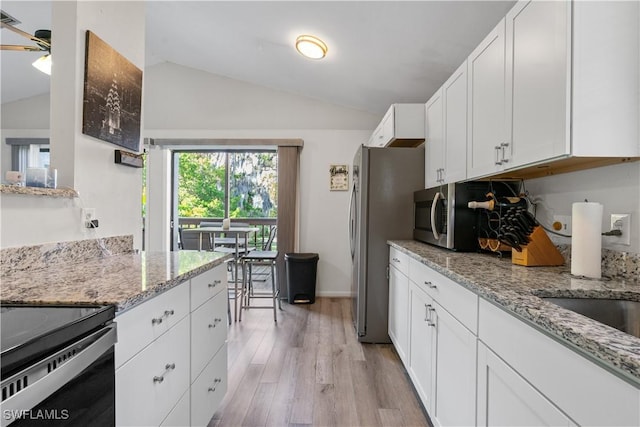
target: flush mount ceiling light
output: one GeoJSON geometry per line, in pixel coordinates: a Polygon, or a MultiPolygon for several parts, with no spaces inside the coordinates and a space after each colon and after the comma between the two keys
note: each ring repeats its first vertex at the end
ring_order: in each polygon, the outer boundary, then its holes
{"type": "Polygon", "coordinates": [[[321,59],[325,57],[328,49],[326,45],[323,41],[316,37],[309,35],[301,35],[297,37],[295,46],[297,51],[302,55],[308,58],[313,59],[321,59]]]}

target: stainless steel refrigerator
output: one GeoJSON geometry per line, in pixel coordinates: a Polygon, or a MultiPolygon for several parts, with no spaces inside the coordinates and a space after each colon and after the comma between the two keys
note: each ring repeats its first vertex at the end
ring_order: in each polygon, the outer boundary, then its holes
{"type": "Polygon", "coordinates": [[[353,163],[351,195],[349,213],[349,227],[352,264],[351,292],[352,300],[352,316],[359,341],[373,343],[390,343],[388,333],[388,300],[389,294],[387,274],[388,250],[387,240],[400,239],[412,239],[413,227],[413,192],[424,187],[424,148],[377,148],[361,146],[355,154],[353,163]]]}

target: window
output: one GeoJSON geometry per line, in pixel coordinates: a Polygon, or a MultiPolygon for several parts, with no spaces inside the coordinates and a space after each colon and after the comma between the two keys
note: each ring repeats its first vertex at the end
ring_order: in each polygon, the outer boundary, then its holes
{"type": "Polygon", "coordinates": [[[177,193],[178,217],[215,218],[277,218],[277,151],[213,151],[211,152],[176,152],[178,159],[177,193]]]}

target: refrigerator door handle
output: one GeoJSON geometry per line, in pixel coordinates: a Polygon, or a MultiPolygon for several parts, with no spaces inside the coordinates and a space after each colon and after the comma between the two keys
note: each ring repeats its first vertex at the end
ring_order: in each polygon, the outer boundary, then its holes
{"type": "Polygon", "coordinates": [[[355,207],[356,184],[354,179],[350,199],[349,215],[350,239],[349,238],[350,246],[351,258],[354,259],[355,253],[355,232],[356,228],[355,221],[355,212],[354,205],[355,207]]]}

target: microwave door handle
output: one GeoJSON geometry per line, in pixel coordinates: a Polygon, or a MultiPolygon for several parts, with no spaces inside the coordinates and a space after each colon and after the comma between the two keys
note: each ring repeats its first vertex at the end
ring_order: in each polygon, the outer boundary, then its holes
{"type": "Polygon", "coordinates": [[[436,193],[433,200],[430,212],[431,224],[432,233],[435,239],[437,240],[440,238],[440,234],[438,233],[435,220],[436,220],[436,209],[437,203],[441,196],[441,192],[436,192],[436,193]]]}

